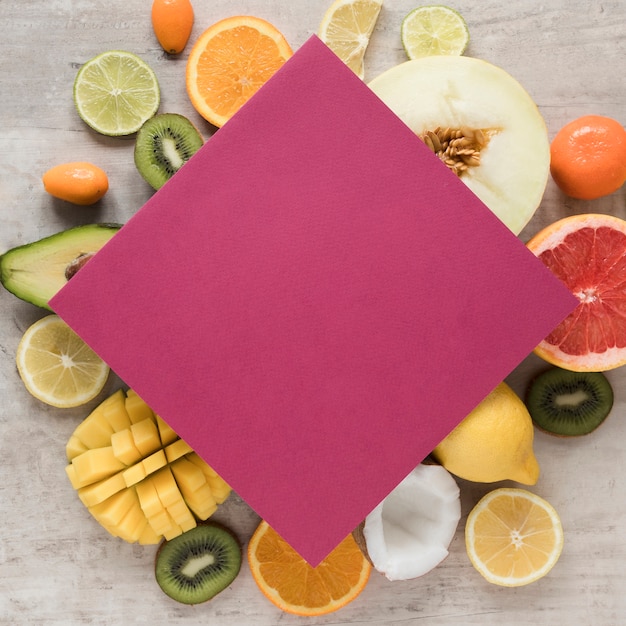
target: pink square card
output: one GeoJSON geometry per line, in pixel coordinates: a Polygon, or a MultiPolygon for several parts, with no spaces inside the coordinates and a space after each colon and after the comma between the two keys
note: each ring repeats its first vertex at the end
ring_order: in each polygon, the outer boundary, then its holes
{"type": "Polygon", "coordinates": [[[317,565],[575,306],[574,298],[526,248],[320,40],[313,36],[247,104],[189,161],[51,301],[51,305],[109,364],[114,371],[161,415],[217,472],[311,564],[317,565]]]}

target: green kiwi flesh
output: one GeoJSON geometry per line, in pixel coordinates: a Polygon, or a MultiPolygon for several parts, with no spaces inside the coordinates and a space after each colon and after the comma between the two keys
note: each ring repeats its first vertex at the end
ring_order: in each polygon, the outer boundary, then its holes
{"type": "Polygon", "coordinates": [[[575,372],[555,367],[543,372],[533,379],[527,391],[526,404],[534,423],[542,430],[558,436],[580,436],[592,432],[605,420],[613,406],[613,390],[606,376],[599,372],[575,372]]]}
{"type": "Polygon", "coordinates": [[[146,121],[137,133],[134,154],[135,165],[142,177],[156,190],[160,189],[202,146],[204,142],[202,137],[190,120],[180,114],[170,113],[162,113],[154,116],[146,121]]]}
{"type": "Polygon", "coordinates": [[[240,570],[242,559],[241,548],[237,539],[229,529],[214,523],[203,523],[171,540],[163,542],[156,553],[155,574],[157,582],[165,594],[178,602],[191,605],[206,602],[225,589],[236,577],[240,570]]]}

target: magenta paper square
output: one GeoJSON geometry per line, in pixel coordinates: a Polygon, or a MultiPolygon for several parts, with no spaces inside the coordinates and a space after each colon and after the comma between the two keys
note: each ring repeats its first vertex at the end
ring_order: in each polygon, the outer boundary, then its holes
{"type": "Polygon", "coordinates": [[[248,103],[187,163],[51,301],[52,308],[271,525],[312,565],[318,564],[577,304],[569,292],[437,157],[318,39],[312,36],[248,103]]]}

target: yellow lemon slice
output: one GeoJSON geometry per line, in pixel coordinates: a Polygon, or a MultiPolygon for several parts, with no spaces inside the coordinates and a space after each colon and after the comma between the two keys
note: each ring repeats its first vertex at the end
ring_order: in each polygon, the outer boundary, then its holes
{"type": "Polygon", "coordinates": [[[95,397],[103,388],[109,373],[109,368],[87,344],[56,315],[50,315],[41,319],[28,328],[18,345],[16,358],[18,371],[27,389],[34,397],[47,404],[62,408],[76,407],[86,403],[95,397]]]}
{"type": "Polygon", "coordinates": [[[364,78],[364,56],[379,15],[382,5],[382,0],[335,0],[326,11],[321,22],[318,33],[320,39],[330,47],[360,78],[364,78]]]}
{"type": "Polygon", "coordinates": [[[558,514],[548,502],[531,492],[516,488],[501,488],[490,492],[480,500],[468,516],[465,534],[467,553],[473,565],[486,580],[497,585],[512,587],[526,585],[546,575],[557,562],[563,548],[563,530],[558,514]]]}

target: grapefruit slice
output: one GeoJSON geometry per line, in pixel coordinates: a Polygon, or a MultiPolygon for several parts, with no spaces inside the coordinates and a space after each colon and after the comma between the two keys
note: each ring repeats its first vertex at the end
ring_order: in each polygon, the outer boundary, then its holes
{"type": "Polygon", "coordinates": [[[572,371],[604,371],[616,368],[626,363],[626,221],[608,215],[585,214],[567,217],[552,224],[538,233],[526,245],[571,291],[579,300],[578,306],[535,350],[536,354],[550,363],[572,371]]]}

